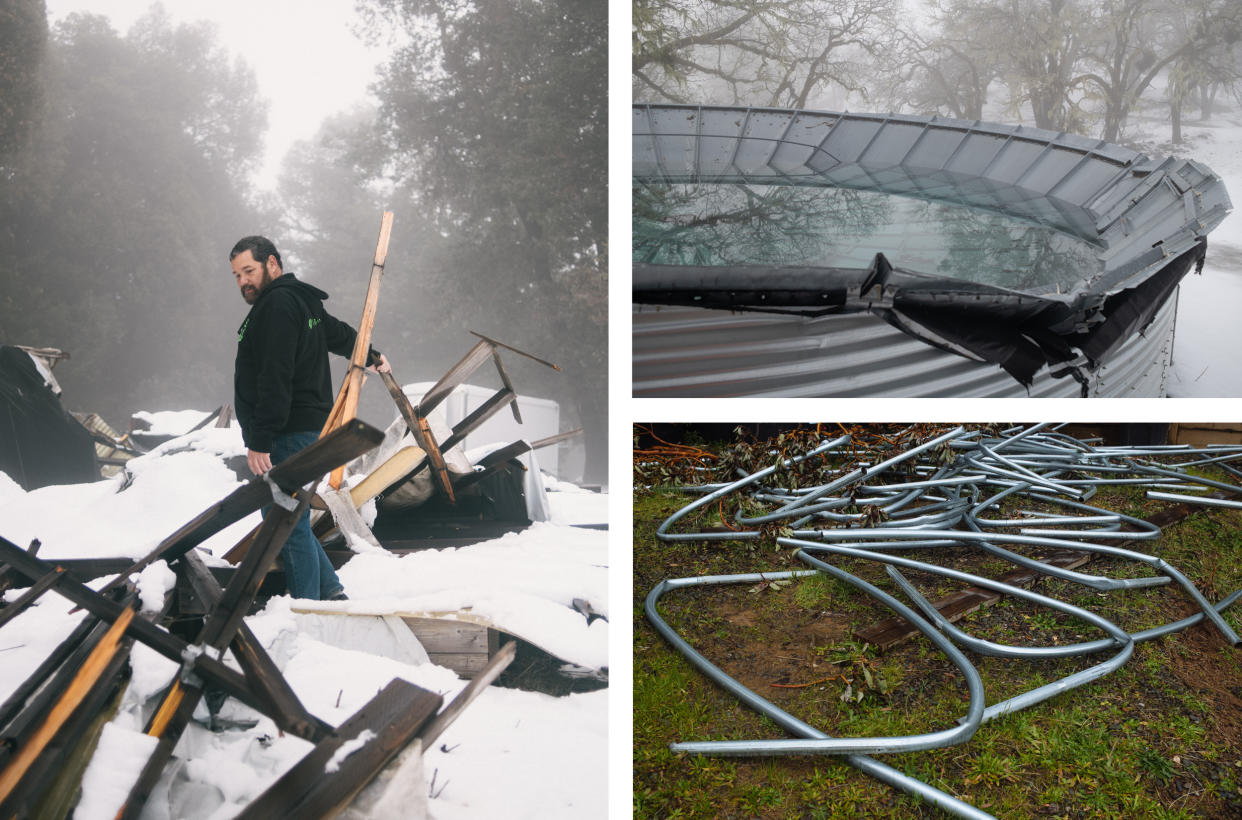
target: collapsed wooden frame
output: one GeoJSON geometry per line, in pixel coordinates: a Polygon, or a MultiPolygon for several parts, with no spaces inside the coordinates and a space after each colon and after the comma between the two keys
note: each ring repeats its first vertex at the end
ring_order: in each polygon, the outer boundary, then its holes
{"type": "Polygon", "coordinates": [[[158,741],[117,817],[137,818],[169,760],[200,699],[209,686],[234,698],[273,720],[279,729],[317,744],[304,761],[282,776],[241,815],[248,817],[331,817],[343,809],[357,792],[414,739],[423,737],[425,749],[451,719],[513,660],[513,644],[497,653],[484,671],[441,713],[442,696],[397,679],[341,726],[333,727],[307,711],[243,620],[263,578],[310,499],[309,482],[377,445],[381,432],[356,419],[205,510],[98,591],[88,588],[72,570],[37,557],[37,542],[27,551],[0,537],[0,575],[30,589],[0,612],[6,622],[51,590],[70,600],[89,615],[0,706],[0,817],[27,816],[47,800],[63,799],[65,762],[72,755],[79,757],[78,778],[103,725],[98,716],[108,701],[115,703],[133,641],[140,642],[182,666],[145,729],[158,741]],[[188,581],[206,609],[194,641],[186,641],[158,625],[162,612],[135,615],[135,592],[129,576],[157,560],[169,561],[188,581]],[[192,547],[265,504],[270,504],[252,547],[223,588],[192,547]],[[322,764],[346,743],[365,733],[369,739],[334,772],[325,774],[322,764]],[[241,673],[221,661],[225,650],[231,649],[241,673]]]}

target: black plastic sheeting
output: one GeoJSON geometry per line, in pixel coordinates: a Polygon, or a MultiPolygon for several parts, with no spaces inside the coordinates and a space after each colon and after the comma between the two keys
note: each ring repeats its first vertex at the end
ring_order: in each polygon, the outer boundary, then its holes
{"type": "Polygon", "coordinates": [[[877,254],[870,269],[745,266],[730,267],[633,264],[633,302],[637,304],[688,306],[736,311],[756,311],[812,317],[869,311],[907,334],[937,348],[969,358],[997,364],[1027,388],[1045,364],[1056,377],[1074,376],[1086,389],[1087,371],[1094,371],[1122,342],[1146,328],[1192,267],[1200,272],[1206,253],[1206,239],[1200,238],[1195,246],[1170,260],[1136,286],[1112,294],[1036,295],[983,284],[946,279],[892,267],[883,254],[877,254]]]}
{"type": "Polygon", "coordinates": [[[0,469],[27,491],[54,484],[84,483],[100,479],[93,439],[89,431],[64,410],[57,395],[48,387],[31,358],[24,350],[10,346],[0,346],[0,469]]]}

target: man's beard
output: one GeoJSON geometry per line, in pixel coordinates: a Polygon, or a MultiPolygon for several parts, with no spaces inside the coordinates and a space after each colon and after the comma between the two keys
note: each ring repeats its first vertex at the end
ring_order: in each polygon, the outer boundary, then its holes
{"type": "Polygon", "coordinates": [[[251,305],[256,301],[260,294],[275,279],[265,269],[260,284],[257,288],[253,286],[246,286],[240,289],[242,297],[246,303],[251,305]]]}

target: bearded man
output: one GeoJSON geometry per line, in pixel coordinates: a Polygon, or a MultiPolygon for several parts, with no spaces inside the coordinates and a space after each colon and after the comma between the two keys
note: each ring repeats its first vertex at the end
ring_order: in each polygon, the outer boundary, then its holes
{"type": "MultiPolygon", "coordinates": [[[[241,427],[250,470],[258,476],[317,440],[334,403],[328,353],[351,357],[357,334],[352,327],[327,313],[323,305],[327,293],[283,271],[280,254],[268,238],[250,235],[238,241],[228,256],[241,297],[252,307],[238,331],[234,407],[241,427]]],[[[292,597],[327,600],[345,600],[347,596],[324,550],[311,531],[307,509],[290,534],[281,552],[288,589],[292,597]]],[[[371,347],[366,362],[369,368],[383,373],[390,370],[386,357],[371,347]]]]}

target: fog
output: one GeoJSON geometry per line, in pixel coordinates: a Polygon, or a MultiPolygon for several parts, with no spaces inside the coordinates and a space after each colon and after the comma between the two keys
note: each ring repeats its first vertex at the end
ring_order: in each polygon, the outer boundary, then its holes
{"type": "MultiPolygon", "coordinates": [[[[233,282],[226,254],[240,236],[259,233],[274,239],[289,270],[330,292],[328,311],[355,326],[359,323],[382,211],[396,214],[373,336],[402,382],[434,381],[474,344],[476,331],[562,365],[560,373],[504,356],[518,393],[558,401],[562,430],[585,427],[583,479],[604,481],[607,423],[605,17],[604,4],[528,3],[444,17],[448,4],[365,0],[323,12],[284,0],[156,5],[93,2],[81,13],[70,0],[19,0],[1,50],[10,58],[0,95],[10,107],[0,132],[0,343],[61,348],[72,356],[56,368],[68,410],[97,413],[122,432],[136,410],[212,409],[231,401],[236,331],[248,311],[233,282]]],[[[366,386],[360,417],[384,427],[396,412],[378,380],[366,386]]],[[[496,387],[488,366],[478,379],[496,387]]]]}

